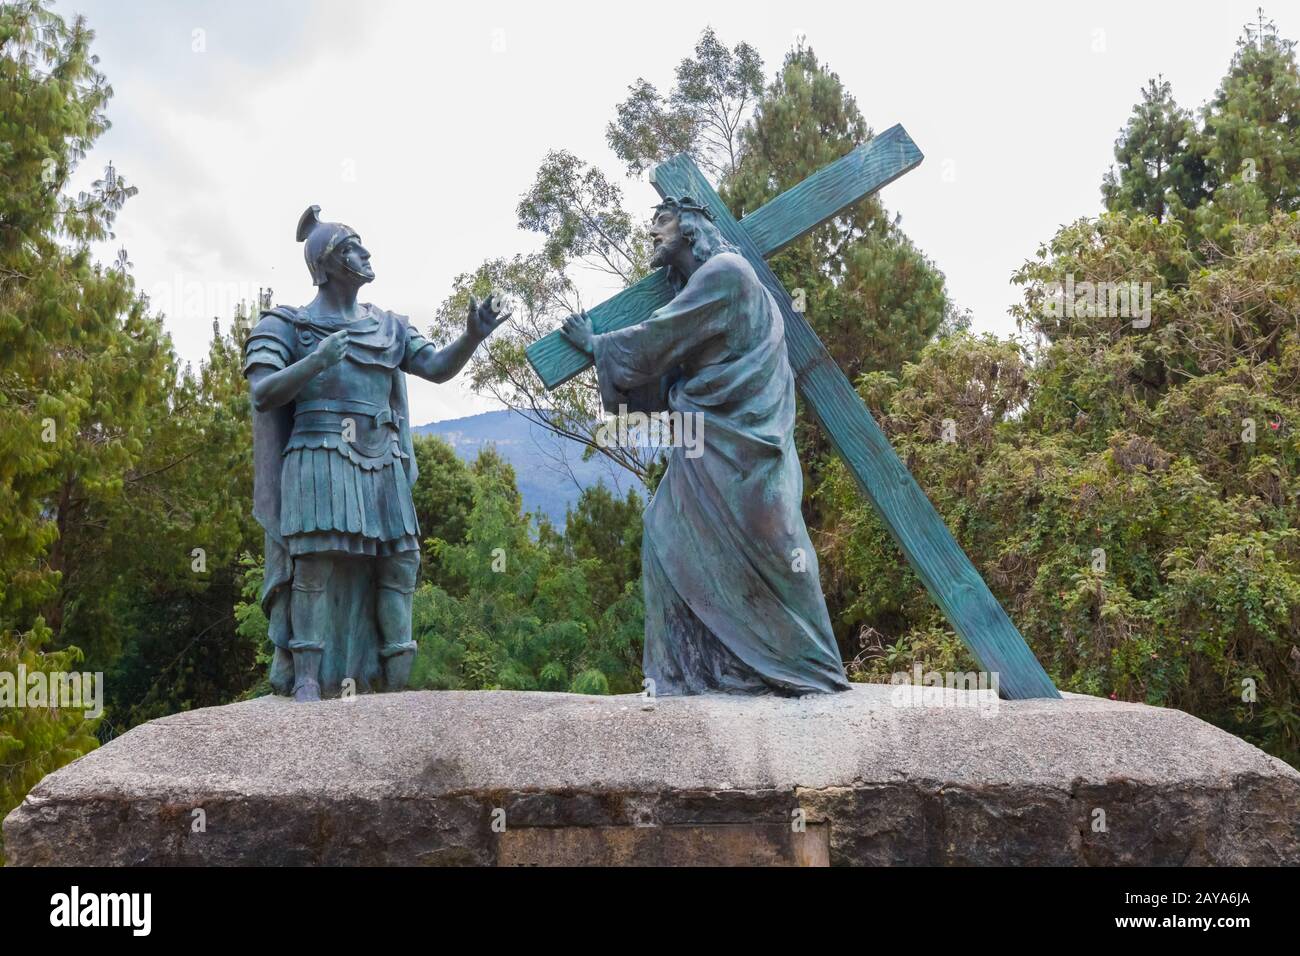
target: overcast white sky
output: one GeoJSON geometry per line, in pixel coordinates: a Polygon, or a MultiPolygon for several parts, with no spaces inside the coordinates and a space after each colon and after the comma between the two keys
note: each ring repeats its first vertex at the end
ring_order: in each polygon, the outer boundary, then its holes
{"type": "MultiPolygon", "coordinates": [[[[950,292],[981,330],[1014,331],[1006,309],[1018,298],[1009,276],[1061,224],[1100,210],[1099,186],[1117,135],[1147,78],[1163,72],[1181,104],[1199,109],[1223,76],[1244,22],[1253,21],[1258,0],[1206,2],[819,2],[557,3],[306,2],[302,0],[57,0],[60,13],[84,12],[97,35],[95,49],[116,94],[108,109],[113,125],[83,166],[79,182],[89,182],[110,160],[139,191],[119,217],[116,245],[126,246],[139,284],[162,310],[181,356],[196,363],[206,352],[214,312],[228,325],[231,293],[271,285],[277,302],[303,305],[314,293],[293,230],[308,204],[360,230],[379,276],[362,297],[426,324],[455,276],[489,257],[534,249],[540,239],[517,230],[514,209],[549,148],[566,148],[622,180],[622,168],[604,142],[604,130],[628,85],[642,75],[666,90],[675,67],[707,24],[730,46],[743,39],[759,49],[769,78],[799,33],[842,79],[877,133],[900,121],[927,156],[923,164],[881,193],[914,241],[946,273],[950,292]]],[[[458,382],[437,386],[412,380],[411,398],[415,422],[458,417],[494,407],[458,382]]],[[[1265,5],[1284,36],[1300,39],[1300,5],[1265,5]]],[[[629,181],[624,188],[630,209],[649,208],[656,196],[647,182],[629,181]]]]}

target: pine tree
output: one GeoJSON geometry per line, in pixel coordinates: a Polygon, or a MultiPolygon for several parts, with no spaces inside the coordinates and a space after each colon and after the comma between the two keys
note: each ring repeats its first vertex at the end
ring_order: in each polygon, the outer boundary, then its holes
{"type": "MultiPolygon", "coordinates": [[[[917,354],[952,310],[942,273],[919,252],[873,196],[810,233],[771,261],[773,269],[788,290],[799,290],[806,317],[843,371],[852,379],[866,371],[897,368],[917,354]]],[[[871,138],[872,134],[856,103],[834,72],[819,62],[812,48],[799,46],[789,52],[781,71],[764,91],[742,133],[738,170],[720,183],[720,194],[738,217],[750,212],[871,138]]]]}
{"type": "Polygon", "coordinates": [[[102,268],[90,260],[89,242],[111,237],[112,222],[123,201],[134,192],[112,166],[90,192],[71,198],[62,192],[78,162],[108,123],[102,112],[111,91],[88,49],[93,35],[80,17],[70,26],[35,0],[0,7],[0,163],[7,173],[0,202],[0,468],[0,626],[26,622],[55,596],[60,578],[59,531],[84,494],[111,493],[115,478],[138,451],[128,425],[157,366],[160,333],[122,271],[102,268]]]}
{"type": "MultiPolygon", "coordinates": [[[[54,671],[72,668],[82,657],[76,648],[50,654],[51,631],[42,612],[58,621],[67,555],[60,537],[88,501],[116,493],[122,472],[140,451],[133,429],[161,353],[159,326],[149,318],[123,269],[104,269],[91,261],[89,242],[110,238],[114,216],[133,191],[112,166],[89,192],[72,197],[63,193],[71,173],[107,125],[103,110],[111,92],[89,49],[93,36],[80,16],[70,25],[36,0],[0,5],[0,165],[6,173],[0,196],[0,671],[54,671]]],[[[92,725],[80,710],[0,707],[0,816],[7,812],[40,777],[93,746],[92,725]]]]}
{"type": "Polygon", "coordinates": [[[1107,210],[1145,213],[1162,222],[1171,210],[1176,217],[1200,205],[1205,197],[1205,159],[1193,146],[1198,133],[1192,114],[1175,103],[1170,82],[1161,77],[1149,81],[1115,145],[1116,166],[1106,174],[1102,190],[1107,210]]]}
{"type": "Polygon", "coordinates": [[[1255,182],[1271,210],[1293,211],[1300,207],[1300,79],[1295,56],[1295,41],[1280,38],[1275,23],[1261,19],[1258,26],[1247,26],[1226,76],[1205,111],[1204,136],[1209,141],[1210,185],[1216,189],[1231,181],[1255,182]]]}
{"type": "Polygon", "coordinates": [[[1300,210],[1300,70],[1296,69],[1295,42],[1280,37],[1274,22],[1265,20],[1261,11],[1257,25],[1247,26],[1225,77],[1204,110],[1200,149],[1206,158],[1206,177],[1213,200],[1198,210],[1194,218],[1198,232],[1221,251],[1230,249],[1233,226],[1266,223],[1273,212],[1300,210]]]}
{"type": "Polygon", "coordinates": [[[187,368],[164,382],[137,433],[142,450],[139,460],[123,475],[123,493],[92,508],[75,547],[84,571],[68,590],[71,608],[62,638],[83,645],[89,659],[110,672],[109,718],[116,733],[147,719],[190,708],[224,703],[241,695],[257,678],[255,665],[258,643],[239,639],[235,612],[243,575],[238,556],[262,549],[262,532],[252,516],[252,441],[247,386],[242,373],[242,346],[251,322],[251,307],[242,303],[235,309],[229,334],[222,334],[215,318],[209,353],[196,374],[187,368]]]}

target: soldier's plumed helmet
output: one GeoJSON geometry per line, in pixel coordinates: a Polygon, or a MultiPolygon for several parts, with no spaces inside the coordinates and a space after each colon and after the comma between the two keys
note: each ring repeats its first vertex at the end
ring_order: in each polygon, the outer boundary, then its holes
{"type": "Polygon", "coordinates": [[[350,227],[342,223],[320,221],[320,209],[319,205],[311,205],[299,219],[296,236],[297,241],[304,243],[304,257],[315,286],[323,285],[328,277],[326,269],[329,255],[347,238],[359,238],[359,234],[350,227]]]}

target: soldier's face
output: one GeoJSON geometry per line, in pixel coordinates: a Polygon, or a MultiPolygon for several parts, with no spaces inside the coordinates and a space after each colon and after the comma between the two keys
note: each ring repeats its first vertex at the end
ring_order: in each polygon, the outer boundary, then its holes
{"type": "Polygon", "coordinates": [[[355,238],[348,238],[336,253],[334,272],[346,281],[366,283],[374,280],[375,274],[370,264],[370,252],[355,238]]]}
{"type": "Polygon", "coordinates": [[[671,210],[665,209],[657,211],[648,230],[652,243],[652,258],[650,264],[652,268],[670,264],[682,249],[690,244],[681,231],[679,216],[671,210]]]}

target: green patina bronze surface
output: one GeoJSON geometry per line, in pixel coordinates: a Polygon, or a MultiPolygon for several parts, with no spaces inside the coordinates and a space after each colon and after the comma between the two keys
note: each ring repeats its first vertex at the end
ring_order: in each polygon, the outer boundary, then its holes
{"type": "MultiPolygon", "coordinates": [[[[1002,695],[1011,699],[1061,696],[992,593],[888,442],[848,380],[838,368],[766,263],[765,258],[918,164],[922,156],[901,126],[897,125],[737,222],[689,158],[680,155],[654,169],[651,179],[663,197],[691,197],[751,269],[756,281],[769,295],[783,327],[785,349],[796,386],[922,581],[953,627],[986,671],[997,674],[1002,695]]],[[[591,311],[591,350],[598,359],[602,340],[642,323],[652,325],[675,291],[670,268],[665,268],[591,311]]],[[[529,347],[528,357],[547,387],[554,387],[590,365],[592,356],[583,354],[583,329],[569,322],[563,335],[550,335],[529,347]]],[[[700,564],[698,574],[708,582],[691,602],[692,609],[731,605],[731,589],[746,587],[746,576],[733,579],[700,564]]],[[[755,526],[741,523],[730,528],[724,519],[694,531],[748,541],[755,526]]],[[[733,486],[709,489],[693,486],[689,494],[727,497],[748,494],[751,489],[733,486]]],[[[656,599],[649,593],[665,586],[651,561],[645,572],[647,610],[656,599]]],[[[773,520],[788,523],[788,499],[772,499],[773,520]]],[[[655,621],[648,613],[646,664],[650,667],[655,621]]],[[[706,417],[704,453],[707,458],[713,437],[706,417]]],[[[665,483],[681,459],[675,450],[665,483]]],[[[675,334],[689,336],[685,322],[675,334]]],[[[730,360],[744,360],[738,352],[730,360]]]]}
{"type": "Polygon", "coordinates": [[[270,679],[275,690],[303,701],[340,693],[349,684],[354,691],[404,688],[416,648],[411,632],[411,602],[419,566],[419,529],[410,491],[418,478],[411,438],[405,380],[406,372],[442,383],[458,372],[480,341],[505,319],[492,305],[471,302],[466,333],[444,350],[436,350],[404,317],[357,301],[357,290],[375,277],[357,231],[340,223],[321,222],[314,205],[301,218],[297,234],[318,295],[304,308],[280,306],[263,311],[246,344],[244,372],[249,379],[254,410],[255,514],[265,531],[265,579],[261,598],[275,650],[270,679]]]}
{"type": "Polygon", "coordinates": [[[603,402],[607,411],[668,411],[697,418],[700,455],[674,446],[665,474],[645,512],[642,554],[646,625],[643,670],[659,695],[708,692],[805,694],[849,689],[821,590],[817,560],[801,514],[802,474],[794,445],[795,386],[785,350],[781,314],[745,259],[723,244],[706,244],[707,219],[693,222],[693,254],[702,260],[678,295],[642,323],[594,337],[593,349],[603,402]]]}

